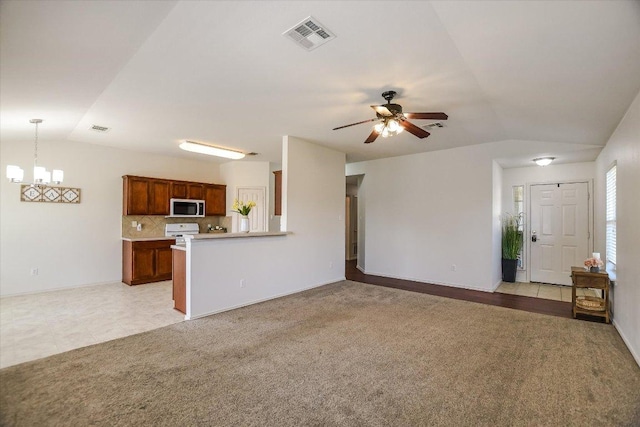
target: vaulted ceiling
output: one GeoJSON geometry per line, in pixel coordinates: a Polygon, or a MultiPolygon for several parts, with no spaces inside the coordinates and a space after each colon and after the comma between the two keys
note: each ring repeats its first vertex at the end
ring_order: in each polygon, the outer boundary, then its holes
{"type": "MultiPolygon", "coordinates": [[[[42,118],[41,139],[53,141],[68,140],[212,161],[217,160],[177,149],[182,138],[259,153],[254,159],[279,161],[282,135],[292,135],[345,152],[350,162],[498,141],[537,141],[546,147],[545,155],[557,148],[565,162],[594,160],[640,89],[640,2],[634,1],[392,1],[322,1],[318,2],[260,1],[3,1],[0,5],[0,139],[32,141],[31,118],[42,118]],[[444,111],[450,116],[445,128],[432,130],[432,136],[421,140],[406,132],[368,145],[362,143],[372,129],[368,123],[333,132],[334,127],[375,117],[370,105],[383,103],[382,91],[397,90],[396,101],[407,111],[444,111]],[[306,51],[281,34],[311,14],[338,37],[314,50],[306,51]],[[112,128],[108,133],[98,133],[89,129],[93,124],[112,128]]],[[[525,165],[531,159],[513,157],[505,166],[525,165]]],[[[419,126],[430,121],[414,121],[419,126]]]]}

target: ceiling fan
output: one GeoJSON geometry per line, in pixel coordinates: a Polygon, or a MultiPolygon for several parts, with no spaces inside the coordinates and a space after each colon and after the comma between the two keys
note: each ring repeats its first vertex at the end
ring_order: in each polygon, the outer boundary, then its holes
{"type": "Polygon", "coordinates": [[[426,138],[431,134],[423,129],[411,123],[406,119],[443,120],[448,120],[448,115],[442,112],[416,113],[403,113],[402,107],[398,104],[392,104],[391,101],[396,95],[396,91],[387,91],[382,93],[382,97],[387,101],[387,104],[370,106],[376,111],[376,118],[371,119],[338,127],[332,130],[336,130],[360,124],[377,121],[377,123],[369,136],[363,143],[372,143],[380,134],[384,137],[392,136],[406,130],[419,138],[426,138]]]}

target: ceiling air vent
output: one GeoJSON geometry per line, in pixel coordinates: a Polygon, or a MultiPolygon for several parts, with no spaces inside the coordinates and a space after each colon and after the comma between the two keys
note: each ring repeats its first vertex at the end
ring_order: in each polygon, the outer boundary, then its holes
{"type": "Polygon", "coordinates": [[[445,124],[441,122],[436,122],[427,125],[421,126],[425,129],[444,128],[445,126],[445,124]]]}
{"type": "Polygon", "coordinates": [[[89,129],[98,132],[103,132],[101,133],[107,132],[111,129],[110,128],[102,126],[96,125],[92,125],[89,129]]]}
{"type": "Polygon", "coordinates": [[[310,51],[329,41],[334,39],[336,36],[316,19],[310,16],[283,33],[283,36],[287,37],[306,50],[310,51]]]}

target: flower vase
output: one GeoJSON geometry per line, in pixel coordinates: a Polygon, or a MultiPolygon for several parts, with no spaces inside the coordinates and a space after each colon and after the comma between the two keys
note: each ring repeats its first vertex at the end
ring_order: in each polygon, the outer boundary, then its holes
{"type": "Polygon", "coordinates": [[[248,233],[250,230],[249,224],[249,220],[248,216],[242,216],[240,219],[240,226],[239,231],[241,232],[248,233]]]}
{"type": "Polygon", "coordinates": [[[600,268],[597,266],[591,266],[590,268],[590,272],[593,273],[598,273],[600,272],[600,268]]]}

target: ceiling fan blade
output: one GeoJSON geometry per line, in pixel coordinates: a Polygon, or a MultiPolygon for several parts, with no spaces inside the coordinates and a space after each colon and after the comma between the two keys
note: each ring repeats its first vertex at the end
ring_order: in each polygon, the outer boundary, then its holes
{"type": "Polygon", "coordinates": [[[409,119],[413,119],[434,120],[448,120],[448,115],[442,112],[430,112],[428,113],[404,113],[405,117],[409,119]]]}
{"type": "Polygon", "coordinates": [[[371,133],[368,137],[364,142],[365,144],[372,143],[379,135],[379,134],[374,128],[371,133]]]}
{"type": "Polygon", "coordinates": [[[386,106],[382,105],[373,105],[370,107],[376,111],[376,113],[377,113],[382,116],[392,116],[393,114],[386,106]]]}
{"type": "Polygon", "coordinates": [[[333,130],[337,130],[348,127],[361,124],[370,122],[378,120],[377,118],[373,118],[375,119],[371,119],[362,121],[355,123],[350,124],[334,128],[333,130]]]}
{"type": "Polygon", "coordinates": [[[424,138],[429,137],[430,133],[423,129],[414,125],[406,120],[402,120],[398,122],[404,129],[411,133],[419,138],[424,138]]]}

